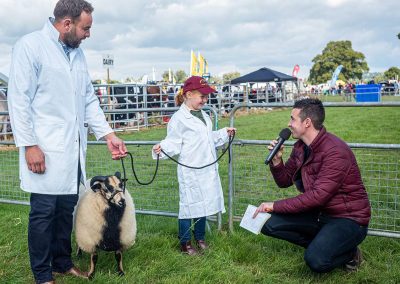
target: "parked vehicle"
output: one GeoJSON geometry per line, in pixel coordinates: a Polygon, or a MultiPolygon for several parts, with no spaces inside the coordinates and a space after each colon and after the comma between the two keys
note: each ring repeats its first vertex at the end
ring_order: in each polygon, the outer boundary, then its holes
{"type": "Polygon", "coordinates": [[[384,95],[394,95],[396,90],[395,85],[394,83],[391,83],[387,81],[383,81],[379,83],[381,86],[381,94],[384,95]]]}

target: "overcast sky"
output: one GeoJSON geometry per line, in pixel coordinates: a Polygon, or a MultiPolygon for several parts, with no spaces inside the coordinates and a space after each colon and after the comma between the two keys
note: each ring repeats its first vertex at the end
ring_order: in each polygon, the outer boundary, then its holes
{"type": "MultiPolygon", "coordinates": [[[[307,77],[312,64],[312,59],[321,52],[329,41],[351,40],[354,50],[362,52],[365,56],[371,72],[382,72],[393,66],[400,67],[400,40],[396,37],[400,30],[400,0],[305,0],[301,1],[269,0],[154,0],[92,0],[94,21],[90,38],[86,39],[81,45],[86,55],[92,79],[106,78],[106,71],[102,66],[102,58],[104,54],[113,54],[115,68],[110,70],[112,79],[120,80],[129,77],[139,78],[146,74],[151,76],[153,66],[159,79],[162,72],[170,68],[175,71],[181,69],[189,73],[191,49],[202,54],[208,61],[210,74],[220,76],[224,73],[235,71],[245,74],[263,67],[269,67],[290,75],[295,64],[300,66],[299,77],[307,77]]],[[[12,46],[22,35],[42,28],[47,17],[52,15],[56,0],[0,0],[0,71],[7,74],[9,69],[12,46]]]]}

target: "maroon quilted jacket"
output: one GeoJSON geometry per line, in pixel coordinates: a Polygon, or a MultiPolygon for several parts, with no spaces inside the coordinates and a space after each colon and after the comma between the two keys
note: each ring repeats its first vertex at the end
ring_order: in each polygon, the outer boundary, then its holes
{"type": "Polygon", "coordinates": [[[279,213],[297,213],[311,210],[312,209],[319,209],[322,213],[332,217],[349,218],[361,225],[368,225],[370,218],[370,205],[366,191],[362,181],[359,169],[354,154],[345,142],[322,128],[321,130],[309,147],[310,151],[309,157],[303,164],[304,156],[304,144],[300,139],[295,143],[290,157],[284,166],[283,162],[274,168],[271,162],[270,167],[273,176],[278,186],[284,188],[293,185],[300,173],[297,173],[300,169],[303,188],[298,188],[302,193],[295,197],[274,202],[274,212],[279,213]]]}

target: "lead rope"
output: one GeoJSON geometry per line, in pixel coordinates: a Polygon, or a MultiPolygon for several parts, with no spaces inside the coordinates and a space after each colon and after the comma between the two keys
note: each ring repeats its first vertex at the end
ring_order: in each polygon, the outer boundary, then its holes
{"type": "MultiPolygon", "coordinates": [[[[229,137],[229,142],[228,146],[218,158],[213,162],[209,164],[199,167],[189,166],[181,163],[167,154],[167,153],[162,150],[160,151],[170,159],[181,166],[193,169],[202,169],[206,167],[210,166],[218,162],[230,148],[234,138],[235,134],[233,134],[233,135],[229,137]]],[[[229,164],[231,161],[231,155],[229,151],[229,164]]]]}
{"type": "MultiPolygon", "coordinates": [[[[126,153],[130,156],[131,167],[136,181],[141,185],[147,185],[151,184],[154,180],[157,174],[159,165],[159,155],[157,155],[157,158],[155,171],[152,178],[149,182],[142,182],[139,180],[134,167],[133,161],[133,157],[131,153],[129,152],[126,153]]],[[[124,163],[124,158],[121,158],[121,160],[124,176],[124,188],[125,190],[126,177],[126,173],[124,163]]]]}
{"type": "MultiPolygon", "coordinates": [[[[199,167],[195,167],[186,165],[181,163],[175,159],[170,156],[162,150],[160,151],[170,159],[181,166],[193,169],[202,169],[206,167],[210,166],[218,162],[225,154],[230,148],[235,136],[235,131],[232,136],[229,137],[229,142],[228,146],[217,159],[213,162],[209,164],[199,167]]],[[[131,166],[135,179],[139,185],[147,185],[151,184],[154,180],[157,174],[159,166],[159,154],[157,155],[157,159],[155,171],[152,178],[149,182],[142,182],[139,180],[134,167],[133,161],[133,157],[131,153],[127,151],[127,153],[130,157],[131,166]]],[[[124,158],[121,158],[121,162],[123,170],[124,177],[123,180],[123,190],[125,193],[126,181],[127,181],[126,176],[126,171],[124,163],[124,158]]],[[[231,154],[229,150],[229,164],[231,161],[231,154]]]]}

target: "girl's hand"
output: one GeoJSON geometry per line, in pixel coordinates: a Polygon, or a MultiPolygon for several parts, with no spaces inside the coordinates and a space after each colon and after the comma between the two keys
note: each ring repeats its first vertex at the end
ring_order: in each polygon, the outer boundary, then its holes
{"type": "Polygon", "coordinates": [[[157,145],[154,145],[152,149],[155,154],[160,154],[161,152],[161,145],[159,144],[155,144],[157,145]]]}
{"type": "Polygon", "coordinates": [[[232,137],[236,132],[236,128],[234,128],[228,127],[227,130],[229,136],[232,137]]]}

